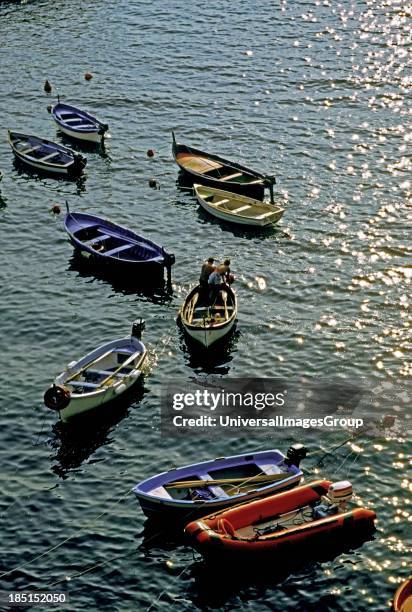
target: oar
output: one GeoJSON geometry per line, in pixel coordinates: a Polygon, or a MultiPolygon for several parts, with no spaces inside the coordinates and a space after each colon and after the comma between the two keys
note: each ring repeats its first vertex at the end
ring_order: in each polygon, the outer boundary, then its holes
{"type": "Polygon", "coordinates": [[[168,488],[188,488],[197,487],[216,486],[230,484],[242,483],[251,484],[256,483],[277,481],[285,478],[288,474],[282,473],[275,474],[259,475],[245,480],[245,478],[231,478],[211,480],[200,480],[182,481],[178,481],[168,484],[168,488]]]}
{"type": "Polygon", "coordinates": [[[111,379],[123,368],[136,358],[136,354],[132,354],[131,356],[122,363],[108,376],[99,384],[100,387],[103,386],[111,379]]]}
{"type": "Polygon", "coordinates": [[[81,374],[86,370],[92,365],[98,361],[109,355],[112,351],[114,349],[111,349],[105,353],[101,355],[99,355],[91,361],[86,364],[79,370],[67,379],[65,380],[65,384],[66,384],[81,374]]]}
{"type": "Polygon", "coordinates": [[[222,299],[224,307],[225,315],[225,320],[229,319],[228,318],[227,301],[227,295],[226,291],[222,291],[222,299]]]}

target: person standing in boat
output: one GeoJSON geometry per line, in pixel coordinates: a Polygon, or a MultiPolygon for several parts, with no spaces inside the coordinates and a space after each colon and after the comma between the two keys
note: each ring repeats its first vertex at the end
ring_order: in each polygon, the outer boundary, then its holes
{"type": "Polygon", "coordinates": [[[205,295],[207,295],[208,287],[208,282],[210,275],[214,272],[215,268],[214,263],[214,258],[209,256],[208,260],[203,263],[199,279],[199,284],[201,288],[201,292],[205,295]]]}
{"type": "Polygon", "coordinates": [[[211,304],[215,303],[218,297],[219,293],[225,286],[224,271],[225,271],[223,265],[220,265],[211,273],[208,279],[209,293],[209,300],[211,304]]]}
{"type": "Polygon", "coordinates": [[[230,264],[231,263],[229,259],[225,259],[222,265],[221,266],[222,273],[224,280],[225,283],[231,285],[234,281],[234,275],[231,273],[230,264]]]}

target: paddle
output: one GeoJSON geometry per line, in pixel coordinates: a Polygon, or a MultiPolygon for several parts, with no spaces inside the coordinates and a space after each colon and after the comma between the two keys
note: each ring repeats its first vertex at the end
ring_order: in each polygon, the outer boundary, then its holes
{"type": "Polygon", "coordinates": [[[113,350],[112,348],[105,353],[101,355],[99,355],[91,361],[81,367],[82,368],[65,380],[65,384],[66,384],[77,377],[92,365],[98,361],[109,355],[113,350]]]}
{"type": "Polygon", "coordinates": [[[228,318],[227,300],[227,295],[226,291],[222,291],[222,299],[224,308],[225,316],[225,320],[229,319],[228,318]]]}
{"type": "Polygon", "coordinates": [[[288,474],[282,473],[270,474],[259,475],[245,479],[246,478],[231,478],[211,480],[200,480],[182,481],[178,481],[165,485],[169,488],[190,488],[195,487],[200,488],[210,486],[216,486],[230,484],[243,483],[248,484],[267,482],[274,482],[285,478],[288,474]]]}

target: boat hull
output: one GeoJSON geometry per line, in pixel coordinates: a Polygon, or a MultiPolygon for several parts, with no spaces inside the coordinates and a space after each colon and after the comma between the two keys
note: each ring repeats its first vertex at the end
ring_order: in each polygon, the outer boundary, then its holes
{"type": "Polygon", "coordinates": [[[135,486],[133,491],[139,502],[142,510],[147,517],[157,522],[167,518],[167,522],[184,524],[193,519],[234,505],[272,494],[277,491],[287,489],[298,485],[303,475],[302,471],[294,465],[286,465],[285,460],[285,455],[277,450],[273,450],[222,458],[182,467],[159,474],[144,481],[135,486]],[[253,486],[250,490],[230,496],[226,495],[217,487],[212,488],[215,498],[206,500],[196,500],[174,499],[166,493],[165,487],[176,480],[185,480],[191,475],[196,474],[203,479],[218,471],[227,470],[249,470],[252,465],[263,473],[285,475],[281,479],[264,486],[253,486]]]}
{"type": "MultiPolygon", "coordinates": [[[[97,131],[89,132],[82,132],[84,133],[75,132],[62,125],[56,121],[58,128],[62,133],[71,138],[79,141],[92,143],[99,144],[102,142],[102,137],[97,131]]],[[[104,141],[104,135],[103,138],[104,141]]]]}

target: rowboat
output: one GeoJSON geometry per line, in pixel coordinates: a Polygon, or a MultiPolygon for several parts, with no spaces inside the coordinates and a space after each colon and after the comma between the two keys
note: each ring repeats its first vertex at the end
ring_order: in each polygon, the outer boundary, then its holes
{"type": "Polygon", "coordinates": [[[396,612],[412,612],[412,576],[403,582],[398,588],[395,594],[393,602],[393,610],[396,612]]]}
{"type": "Polygon", "coordinates": [[[357,507],[348,509],[347,504],[352,494],[352,485],[347,481],[336,483],[324,480],[319,480],[305,485],[215,513],[186,525],[185,532],[194,547],[206,557],[227,555],[238,561],[263,559],[269,554],[289,551],[292,546],[315,546],[321,537],[332,540],[340,535],[346,537],[355,533],[370,534],[374,529],[375,511],[357,507]]]}
{"type": "Polygon", "coordinates": [[[306,455],[306,449],[300,443],[290,446],[286,457],[280,450],[263,451],[236,455],[193,464],[167,471],[147,479],[136,485],[133,490],[145,515],[153,519],[167,519],[171,521],[184,521],[246,501],[259,498],[280,490],[295,486],[301,479],[303,474],[299,467],[300,462],[306,455]]]}
{"type": "Polygon", "coordinates": [[[230,161],[220,157],[183,144],[177,143],[174,132],[172,132],[173,140],[172,148],[174,159],[182,171],[194,182],[248,196],[263,201],[265,187],[269,188],[271,195],[271,201],[273,201],[273,185],[276,181],[275,176],[267,176],[235,162],[230,161]]]}
{"type": "Polygon", "coordinates": [[[8,130],[8,140],[16,159],[26,165],[37,170],[69,177],[79,176],[86,165],[87,161],[85,157],[61,145],[45,139],[36,136],[15,132],[8,130]]]}
{"type": "Polygon", "coordinates": [[[229,285],[224,285],[224,287],[219,293],[216,299],[212,304],[209,300],[206,292],[199,286],[197,286],[189,292],[179,312],[178,319],[181,323],[186,333],[192,338],[207,348],[228,334],[234,326],[237,315],[237,301],[236,294],[229,285]]]}
{"type": "Polygon", "coordinates": [[[108,130],[108,125],[103,123],[88,112],[71,105],[59,102],[51,108],[51,114],[61,132],[70,137],[78,140],[95,143],[99,143],[103,142],[108,130]]]}
{"type": "Polygon", "coordinates": [[[144,328],[144,321],[140,321],[133,324],[131,336],[110,341],[100,346],[77,361],[71,362],[62,373],[57,376],[54,382],[44,394],[44,402],[47,407],[53,410],[58,411],[62,420],[66,421],[75,416],[99,407],[116,399],[138,381],[142,374],[142,367],[145,361],[147,352],[145,347],[141,340],[141,335],[144,328]]]}
{"type": "Polygon", "coordinates": [[[281,218],[284,212],[284,208],[268,202],[264,202],[248,197],[211,187],[198,184],[194,184],[193,188],[198,201],[202,208],[212,215],[225,221],[247,226],[262,227],[275,223],[281,218]]]}
{"type": "Polygon", "coordinates": [[[164,248],[126,228],[100,217],[86,213],[68,211],[64,219],[64,227],[74,248],[82,257],[102,266],[108,266],[131,273],[163,273],[164,268],[170,269],[175,260],[174,255],[165,252],[164,248]]]}

